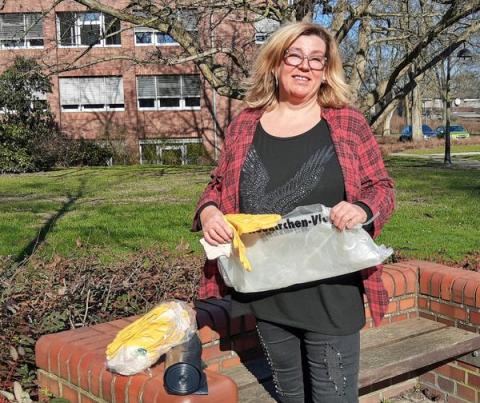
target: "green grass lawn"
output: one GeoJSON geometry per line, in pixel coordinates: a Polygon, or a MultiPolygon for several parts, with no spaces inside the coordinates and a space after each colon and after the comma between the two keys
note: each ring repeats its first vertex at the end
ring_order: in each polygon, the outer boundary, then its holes
{"type": "Polygon", "coordinates": [[[387,163],[390,172],[396,183],[397,189],[397,209],[391,220],[385,227],[379,241],[392,246],[404,256],[450,262],[461,262],[465,256],[480,253],[480,174],[478,170],[468,170],[456,168],[444,168],[442,163],[423,160],[401,158],[390,158],[387,163]]]}
{"type": "MultiPolygon", "coordinates": [[[[11,255],[15,258],[30,252],[36,244],[41,246],[37,253],[49,260],[55,253],[67,257],[76,257],[93,253],[105,260],[112,260],[150,246],[164,245],[172,249],[181,244],[184,249],[186,242],[195,253],[201,253],[198,234],[190,232],[191,220],[196,200],[208,180],[209,167],[192,166],[183,168],[155,166],[145,167],[122,167],[69,169],[44,173],[0,176],[0,255],[11,255]]],[[[398,209],[378,241],[392,246],[404,256],[449,261],[461,261],[466,255],[480,251],[480,176],[477,170],[446,169],[433,162],[411,160],[404,158],[390,158],[387,162],[390,171],[396,182],[398,209]]]]}
{"type": "MultiPolygon", "coordinates": [[[[456,144],[454,139],[451,143],[451,153],[466,152],[480,152],[480,144],[456,144]]],[[[404,153],[411,154],[417,154],[421,155],[428,154],[443,154],[445,150],[443,145],[436,147],[432,148],[420,149],[409,149],[404,151],[404,153]]]]}
{"type": "MultiPolygon", "coordinates": [[[[461,158],[465,160],[478,161],[480,161],[480,154],[476,155],[471,155],[461,156],[461,158]]],[[[460,156],[456,157],[459,158],[460,156]]]]}
{"type": "Polygon", "coordinates": [[[46,240],[39,252],[47,258],[57,254],[74,257],[87,253],[94,253],[108,259],[140,249],[163,244],[173,249],[181,240],[189,243],[194,250],[200,251],[196,235],[189,231],[194,204],[208,177],[209,167],[191,167],[183,168],[155,166],[151,167],[124,167],[68,169],[44,173],[0,176],[0,255],[11,255],[18,257],[31,249],[39,235],[46,240]]]}

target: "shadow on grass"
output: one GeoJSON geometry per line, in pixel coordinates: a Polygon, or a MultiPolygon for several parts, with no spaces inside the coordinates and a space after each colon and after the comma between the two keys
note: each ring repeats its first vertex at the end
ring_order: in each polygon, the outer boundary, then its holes
{"type": "MultiPolygon", "coordinates": [[[[81,168],[78,168],[69,170],[62,169],[58,171],[60,171],[59,173],[55,175],[50,175],[54,178],[60,178],[68,176],[73,176],[78,173],[81,173],[82,169],[81,168]]],[[[53,171],[54,173],[56,172],[54,171],[53,171]]]]}
{"type": "Polygon", "coordinates": [[[212,165],[206,165],[176,166],[172,165],[168,166],[162,166],[151,164],[153,165],[143,165],[142,167],[144,171],[139,170],[137,174],[144,176],[155,176],[178,175],[182,175],[188,173],[194,173],[192,174],[201,173],[208,173],[215,167],[212,165]]]}
{"type": "Polygon", "coordinates": [[[444,161],[436,160],[420,156],[419,158],[405,157],[400,157],[396,156],[394,157],[386,157],[385,160],[386,165],[397,168],[398,167],[404,167],[408,168],[412,167],[433,168],[439,168],[452,169],[445,166],[443,162],[444,161]]]}
{"type": "Polygon", "coordinates": [[[35,238],[28,243],[16,257],[14,261],[17,263],[21,263],[31,257],[34,253],[44,242],[48,234],[55,226],[58,220],[68,212],[72,207],[83,195],[85,187],[85,178],[80,179],[80,186],[75,194],[67,194],[68,199],[64,202],[56,213],[52,215],[42,227],[35,238]]]}
{"type": "Polygon", "coordinates": [[[467,168],[453,162],[452,166],[447,166],[441,161],[436,160],[399,157],[393,158],[385,158],[387,168],[394,178],[410,179],[417,181],[417,186],[425,186],[425,191],[431,191],[433,185],[446,191],[459,191],[468,193],[477,198],[480,193],[480,183],[478,173],[479,169],[467,167],[467,168]]]}

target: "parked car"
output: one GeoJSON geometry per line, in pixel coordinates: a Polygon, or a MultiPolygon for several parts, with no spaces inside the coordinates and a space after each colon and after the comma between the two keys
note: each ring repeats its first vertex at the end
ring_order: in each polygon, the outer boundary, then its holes
{"type": "MultiPolygon", "coordinates": [[[[452,139],[469,138],[470,134],[463,126],[459,125],[454,125],[450,126],[450,135],[452,139]]],[[[440,126],[435,129],[438,138],[443,138],[445,135],[445,126],[440,126]]]]}
{"type": "MultiPolygon", "coordinates": [[[[399,138],[399,141],[405,142],[406,141],[411,141],[412,139],[412,127],[411,125],[407,125],[403,129],[399,138]]],[[[423,138],[427,140],[428,139],[433,138],[437,136],[437,133],[429,126],[423,123],[422,128],[423,138]]]]}

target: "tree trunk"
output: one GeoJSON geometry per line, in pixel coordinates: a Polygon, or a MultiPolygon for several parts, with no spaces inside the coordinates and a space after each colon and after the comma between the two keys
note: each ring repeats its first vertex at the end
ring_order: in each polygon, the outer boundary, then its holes
{"type": "MultiPolygon", "coordinates": [[[[418,79],[414,79],[416,84],[412,92],[412,112],[411,116],[412,120],[412,139],[415,141],[419,141],[423,140],[422,123],[422,107],[420,86],[420,82],[418,79]]],[[[411,68],[414,70],[414,67],[411,68]]]]}
{"type": "Polygon", "coordinates": [[[383,130],[384,124],[387,119],[391,121],[391,116],[388,116],[395,111],[398,105],[399,101],[397,100],[396,100],[391,103],[388,106],[384,111],[380,117],[380,118],[375,121],[371,126],[372,130],[376,131],[381,127],[383,133],[383,130]]]}
{"type": "Polygon", "coordinates": [[[343,23],[345,19],[345,10],[347,6],[347,4],[346,0],[339,0],[335,7],[335,8],[337,12],[334,13],[333,20],[331,26],[331,31],[335,34],[339,30],[343,23]]]}
{"type": "Polygon", "coordinates": [[[393,108],[386,116],[385,120],[383,124],[382,136],[390,136],[391,134],[391,120],[395,111],[396,108],[393,108]]]}
{"type": "Polygon", "coordinates": [[[404,109],[405,121],[405,125],[411,125],[411,109],[410,94],[408,94],[404,99],[404,109]]]}
{"type": "Polygon", "coordinates": [[[350,86],[352,93],[352,104],[356,105],[358,101],[358,95],[360,91],[361,86],[364,81],[366,64],[367,64],[368,45],[368,41],[371,34],[370,21],[369,17],[362,20],[359,28],[357,53],[356,53],[351,77],[350,82],[350,86]]]}

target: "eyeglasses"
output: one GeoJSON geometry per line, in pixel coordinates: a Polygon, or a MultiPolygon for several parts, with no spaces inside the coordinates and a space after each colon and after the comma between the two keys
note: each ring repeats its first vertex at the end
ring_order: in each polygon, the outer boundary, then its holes
{"type": "Polygon", "coordinates": [[[307,60],[310,70],[322,70],[327,62],[327,57],[323,56],[308,56],[304,55],[300,52],[296,51],[290,51],[288,48],[285,52],[283,60],[287,65],[296,67],[303,63],[306,58],[307,60]]]}

